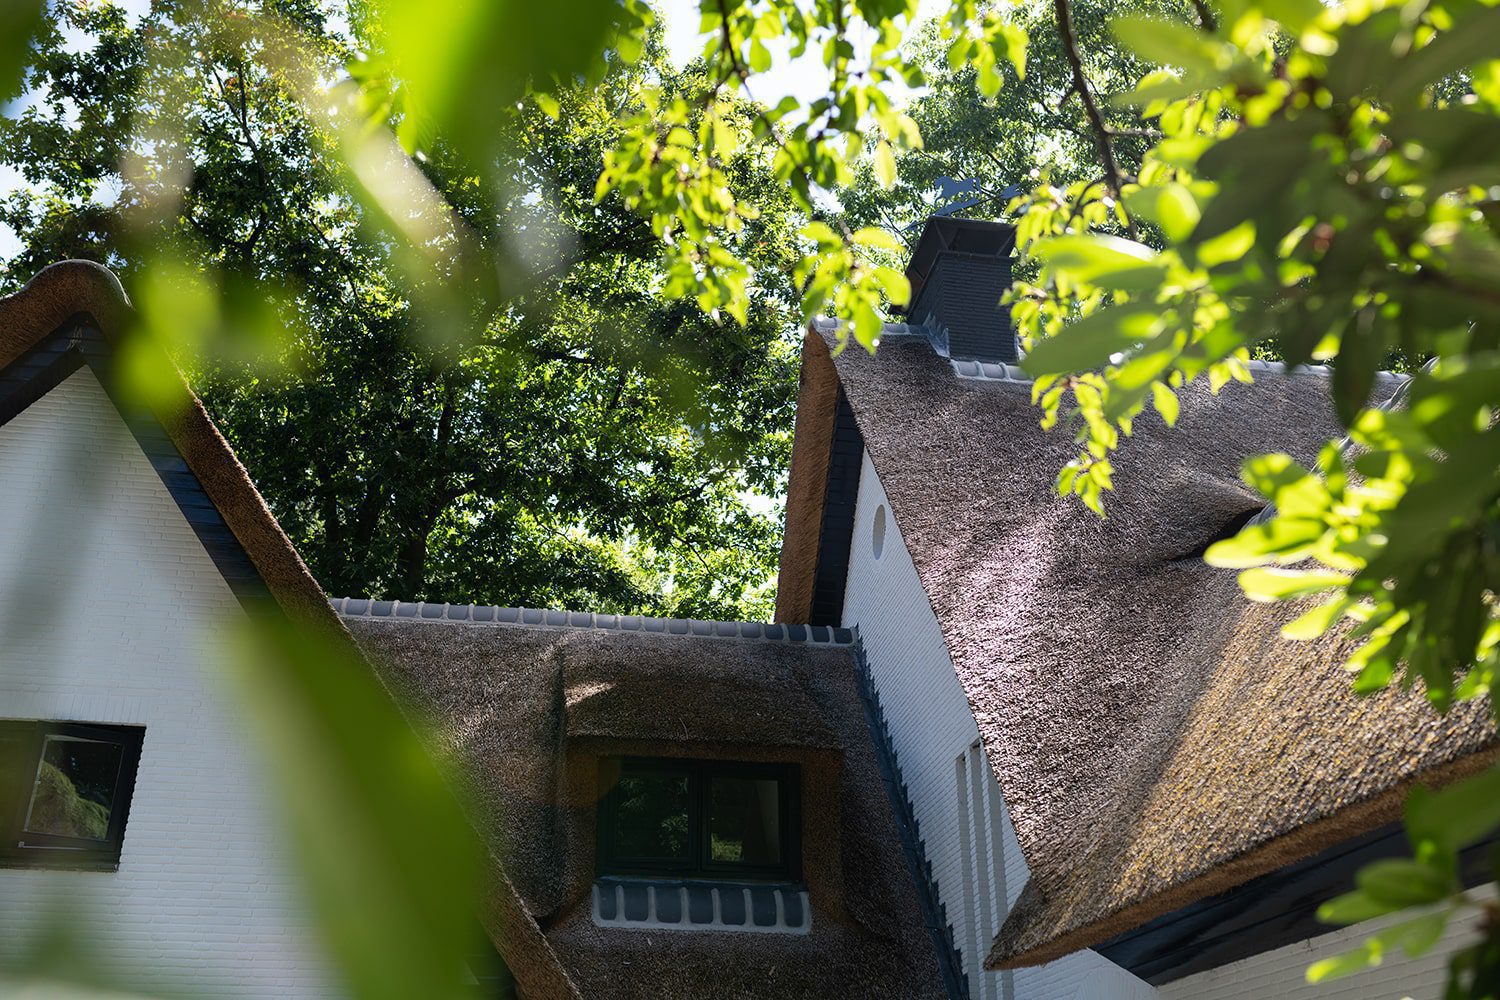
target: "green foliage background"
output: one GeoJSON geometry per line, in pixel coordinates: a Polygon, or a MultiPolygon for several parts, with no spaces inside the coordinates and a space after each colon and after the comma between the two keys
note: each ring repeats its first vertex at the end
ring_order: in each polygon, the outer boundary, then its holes
{"type": "MultiPolygon", "coordinates": [[[[26,83],[30,101],[0,121],[0,158],[27,180],[0,208],[0,219],[24,238],[3,271],[13,289],[46,264],[72,256],[116,267],[135,298],[179,312],[200,276],[219,282],[228,303],[198,331],[170,314],[157,332],[192,371],[195,386],[322,585],[331,593],[737,619],[769,615],[796,375],[795,293],[787,276],[797,255],[790,197],[758,157],[738,155],[725,168],[732,189],[759,212],[734,243],[767,277],[749,292],[746,324],[715,322],[691,302],[662,297],[663,267],[655,234],[617,202],[594,203],[603,152],[619,141],[622,115],[639,106],[644,84],[689,91],[702,86],[701,70],[675,71],[654,33],[635,65],[612,60],[597,85],[559,90],[555,117],[528,106],[505,118],[482,186],[449,147],[436,145],[419,168],[501,276],[491,295],[474,294],[454,322],[437,332],[414,299],[465,280],[451,261],[413,280],[338,162],[337,142],[269,61],[224,40],[188,7],[160,4],[136,22],[109,4],[61,4],[38,38],[26,83]]],[[[361,42],[360,32],[332,27],[324,4],[284,8],[332,74],[361,42]]],[[[733,127],[748,128],[747,112],[729,110],[733,127]]]]}

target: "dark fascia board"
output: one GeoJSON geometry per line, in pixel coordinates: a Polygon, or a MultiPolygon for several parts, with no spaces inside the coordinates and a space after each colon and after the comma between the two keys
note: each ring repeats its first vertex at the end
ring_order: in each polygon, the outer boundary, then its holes
{"type": "Polygon", "coordinates": [[[221,514],[162,427],[148,411],[128,406],[117,391],[112,369],[113,352],[93,318],[79,313],[0,371],[0,426],[5,425],[79,370],[87,367],[101,383],[129,430],[213,562],[238,599],[251,610],[263,607],[270,595],[258,571],[221,514]]]}
{"type": "MultiPolygon", "coordinates": [[[[1368,862],[1410,855],[1402,824],[1393,823],[1246,883],[1228,892],[1185,906],[1096,946],[1094,951],[1154,986],[1160,985],[1331,932],[1338,928],[1317,921],[1316,910],[1322,903],[1353,888],[1355,873],[1368,862]]],[[[1487,861],[1493,838],[1464,850],[1461,855],[1461,872],[1466,886],[1472,887],[1489,880],[1487,861]]]]}
{"type": "Polygon", "coordinates": [[[969,985],[939,891],[913,809],[910,796],[899,765],[886,718],[861,644],[856,642],[854,652],[859,692],[877,764],[897,825],[904,859],[917,892],[920,911],[935,952],[948,1000],[969,1000],[969,985]]]}
{"type": "Polygon", "coordinates": [[[849,401],[840,387],[830,452],[809,624],[816,626],[836,626],[841,624],[864,449],[862,437],[849,401]]]}

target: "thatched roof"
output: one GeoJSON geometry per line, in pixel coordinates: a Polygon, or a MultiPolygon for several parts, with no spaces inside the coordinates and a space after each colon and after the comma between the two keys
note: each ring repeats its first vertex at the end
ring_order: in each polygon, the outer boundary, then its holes
{"type": "MultiPolygon", "coordinates": [[[[989,956],[995,966],[1032,965],[1084,947],[1395,819],[1409,779],[1443,779],[1489,759],[1494,741],[1485,706],[1471,703],[1438,720],[1416,692],[1354,698],[1338,641],[1315,646],[1282,641],[1277,632],[1289,611],[1245,602],[1232,572],[1214,570],[1192,556],[1233,520],[1262,502],[1238,480],[1238,464],[1250,454],[1283,449],[1307,461],[1337,429],[1323,375],[1262,370],[1255,385],[1185,391],[1176,429],[1144,416],[1119,452],[1106,521],[1053,493],[1055,474],[1073,453],[1071,434],[1042,432],[1027,383],[1003,366],[963,379],[920,338],[887,338],[873,357],[853,347],[832,361],[940,625],[1013,819],[1032,876],[989,956]]],[[[827,403],[805,397],[827,383],[829,330],[808,336],[802,406],[817,414],[827,403]]],[[[817,490],[794,477],[789,493],[788,532],[809,531],[817,490]]]]}
{"type": "Polygon", "coordinates": [[[627,998],[893,996],[942,996],[941,978],[882,780],[858,691],[855,655],[847,633],[726,623],[666,622],[551,612],[339,601],[347,626],[400,700],[429,725],[440,751],[457,763],[473,817],[582,995],[627,998]],[[802,772],[804,874],[813,916],[807,935],[623,929],[595,926],[591,916],[598,756],[618,754],[797,762],[802,772]]]}
{"type": "MultiPolygon", "coordinates": [[[[353,644],[340,619],[200,401],[166,355],[137,340],[133,360],[156,378],[153,415],[241,548],[264,586],[257,599],[269,596],[288,618],[337,642],[353,644]]],[[[97,328],[111,352],[129,337],[135,336],[133,310],[117,277],[102,265],[74,259],[41,270],[21,291],[0,300],[0,373],[5,373],[55,335],[86,323],[97,328]]],[[[492,865],[483,921],[527,997],[562,998],[576,995],[539,929],[517,901],[503,874],[492,865]]]]}

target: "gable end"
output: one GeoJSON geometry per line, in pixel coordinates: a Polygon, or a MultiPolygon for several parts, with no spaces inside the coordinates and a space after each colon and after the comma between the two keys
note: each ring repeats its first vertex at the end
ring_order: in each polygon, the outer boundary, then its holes
{"type": "Polygon", "coordinates": [[[259,605],[270,595],[252,561],[166,432],[148,411],[126,405],[115,388],[111,349],[94,318],[80,312],[0,371],[0,427],[6,424],[77,372],[87,367],[103,387],[133,437],[225,581],[242,603],[259,605]]]}

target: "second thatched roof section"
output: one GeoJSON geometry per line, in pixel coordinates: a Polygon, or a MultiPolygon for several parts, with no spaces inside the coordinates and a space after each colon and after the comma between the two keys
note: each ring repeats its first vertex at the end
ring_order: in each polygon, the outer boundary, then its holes
{"type": "MultiPolygon", "coordinates": [[[[1416,692],[1357,699],[1340,664],[1349,650],[1338,641],[1309,646],[1280,639],[1286,608],[1251,605],[1240,596],[1234,573],[1210,569],[1197,557],[1205,545],[1262,502],[1237,477],[1244,457],[1283,450],[1309,462],[1322,442],[1338,433],[1323,376],[1262,370],[1254,386],[1185,390],[1176,429],[1144,416],[1120,450],[1105,520],[1053,492],[1054,477],[1073,452],[1071,435],[1041,431],[1028,385],[1006,377],[963,378],[919,338],[889,338],[873,357],[853,348],[830,360],[831,331],[813,330],[806,342],[802,408],[831,411],[829,392],[844,391],[940,625],[1012,816],[1032,876],[989,956],[996,967],[1035,964],[1078,950],[1392,820],[1412,780],[1445,780],[1492,758],[1494,739],[1485,704],[1468,704],[1439,719],[1416,692]]],[[[794,470],[787,535],[807,530],[808,504],[794,470]]],[[[794,564],[782,586],[807,589],[794,564]]]]}
{"type": "Polygon", "coordinates": [[[943,997],[943,981],[866,721],[852,636],[842,630],[625,618],[574,613],[336,600],[351,633],[404,706],[428,726],[441,752],[455,762],[475,822],[582,996],[622,998],[717,998],[943,997]],[[590,917],[600,757],[659,756],[796,763],[801,776],[802,870],[812,913],[810,932],[800,935],[602,927],[590,917]]]}

